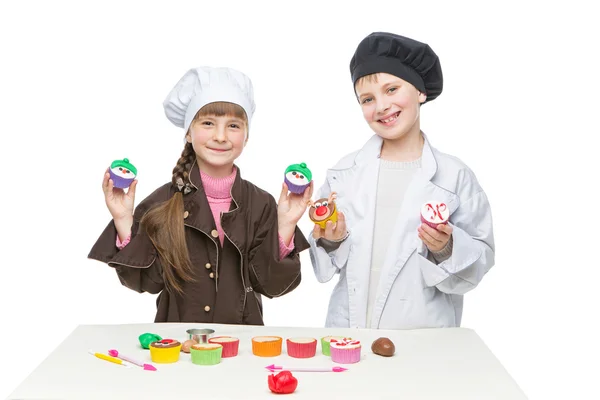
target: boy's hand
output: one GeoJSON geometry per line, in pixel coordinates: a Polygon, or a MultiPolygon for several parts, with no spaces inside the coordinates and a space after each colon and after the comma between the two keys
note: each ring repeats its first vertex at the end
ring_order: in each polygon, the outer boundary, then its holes
{"type": "Polygon", "coordinates": [[[336,223],[329,221],[326,222],[326,227],[327,228],[323,229],[317,224],[314,225],[313,233],[313,237],[316,241],[317,239],[322,238],[332,241],[339,241],[346,237],[347,233],[345,218],[343,212],[337,211],[338,219],[336,223]]]}
{"type": "Polygon", "coordinates": [[[437,226],[437,230],[424,223],[422,223],[418,230],[418,235],[419,237],[431,252],[438,252],[445,248],[446,245],[450,239],[453,230],[451,226],[447,224],[440,224],[437,226]]]}

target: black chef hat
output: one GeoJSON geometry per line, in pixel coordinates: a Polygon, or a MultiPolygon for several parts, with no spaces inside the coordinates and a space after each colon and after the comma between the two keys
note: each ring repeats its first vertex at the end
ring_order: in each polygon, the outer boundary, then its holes
{"type": "Polygon", "coordinates": [[[426,102],[434,99],[441,94],[443,86],[443,79],[441,67],[438,57],[428,45],[406,37],[386,32],[375,32],[363,39],[359,44],[350,62],[350,70],[354,86],[359,78],[373,73],[388,73],[398,77],[410,83],[427,96],[426,102]]]}

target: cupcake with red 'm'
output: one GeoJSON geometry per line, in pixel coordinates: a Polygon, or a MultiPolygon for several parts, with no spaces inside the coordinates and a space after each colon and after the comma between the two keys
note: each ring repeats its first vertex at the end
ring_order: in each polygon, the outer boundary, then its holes
{"type": "Polygon", "coordinates": [[[215,365],[221,362],[223,346],[217,343],[202,343],[192,345],[191,349],[191,360],[193,364],[200,365],[215,365]]]}
{"type": "Polygon", "coordinates": [[[340,341],[333,339],[330,343],[331,359],[333,362],[341,364],[347,364],[356,363],[360,361],[361,355],[361,344],[359,340],[344,339],[340,341]]]}
{"type": "Polygon", "coordinates": [[[299,358],[310,358],[315,356],[316,352],[317,340],[313,338],[300,337],[298,338],[290,338],[286,340],[287,353],[290,357],[299,358]]]}
{"type": "Polygon", "coordinates": [[[219,344],[223,347],[222,354],[222,358],[234,357],[238,355],[239,343],[239,339],[234,337],[224,336],[218,336],[209,339],[208,342],[213,343],[219,344]]]}
{"type": "Polygon", "coordinates": [[[447,223],[449,218],[449,210],[446,204],[442,202],[430,201],[421,206],[421,221],[436,230],[438,225],[447,223]]]}

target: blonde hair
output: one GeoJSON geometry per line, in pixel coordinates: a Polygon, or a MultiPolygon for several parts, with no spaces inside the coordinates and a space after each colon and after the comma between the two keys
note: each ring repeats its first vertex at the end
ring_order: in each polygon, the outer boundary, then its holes
{"type": "Polygon", "coordinates": [[[361,84],[365,82],[365,81],[369,83],[378,83],[378,74],[380,73],[375,73],[371,74],[363,76],[356,81],[355,86],[355,87],[359,84],[361,84]]]}

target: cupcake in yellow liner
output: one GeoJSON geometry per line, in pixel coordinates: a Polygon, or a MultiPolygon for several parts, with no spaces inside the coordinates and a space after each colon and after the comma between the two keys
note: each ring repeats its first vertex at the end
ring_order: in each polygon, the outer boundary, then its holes
{"type": "Polygon", "coordinates": [[[327,221],[331,221],[334,223],[336,223],[338,219],[337,209],[335,201],[334,201],[337,197],[336,192],[332,192],[328,198],[321,198],[314,202],[311,200],[308,201],[310,206],[308,211],[309,217],[314,223],[319,225],[323,229],[325,229],[327,221]]]}
{"type": "Polygon", "coordinates": [[[252,338],[252,350],[254,355],[262,357],[272,357],[279,356],[282,351],[282,338],[277,336],[259,336],[252,338]]]}
{"type": "Polygon", "coordinates": [[[220,343],[202,343],[198,344],[192,345],[191,349],[191,360],[193,364],[200,365],[215,365],[221,363],[223,347],[220,343]]]}
{"type": "Polygon", "coordinates": [[[328,336],[321,338],[321,344],[322,354],[326,356],[331,356],[330,347],[331,340],[340,341],[344,339],[349,339],[351,338],[346,338],[343,336],[328,336]]]}
{"type": "Polygon", "coordinates": [[[179,341],[171,339],[161,339],[163,340],[152,342],[149,347],[149,348],[152,361],[156,363],[173,363],[179,360],[180,353],[182,345],[179,341]]]}

